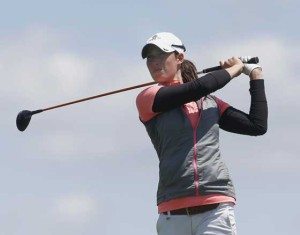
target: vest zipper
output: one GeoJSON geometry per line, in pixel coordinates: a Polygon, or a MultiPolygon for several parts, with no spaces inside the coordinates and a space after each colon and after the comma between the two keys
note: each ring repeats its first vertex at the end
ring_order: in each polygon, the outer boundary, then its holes
{"type": "Polygon", "coordinates": [[[194,156],[193,160],[194,174],[194,180],[196,196],[200,195],[199,194],[199,189],[198,191],[199,187],[199,179],[197,167],[197,146],[196,148],[197,141],[197,137],[196,128],[194,129],[193,127],[194,137],[193,135],[194,141],[194,156]]]}
{"type": "Polygon", "coordinates": [[[199,194],[199,178],[197,166],[197,129],[201,118],[202,110],[202,105],[203,103],[201,98],[201,108],[199,109],[197,102],[196,102],[198,109],[199,115],[196,126],[194,128],[190,119],[186,113],[184,109],[183,110],[184,113],[189,121],[191,126],[193,130],[193,140],[194,144],[193,148],[194,152],[193,157],[193,163],[194,175],[195,193],[197,197],[199,194]]]}

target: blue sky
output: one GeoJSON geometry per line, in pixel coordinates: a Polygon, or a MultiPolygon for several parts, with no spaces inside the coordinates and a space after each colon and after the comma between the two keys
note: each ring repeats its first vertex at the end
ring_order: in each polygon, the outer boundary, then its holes
{"type": "MultiPolygon", "coordinates": [[[[1,6],[0,23],[0,104],[2,112],[0,120],[0,144],[2,151],[0,158],[0,217],[1,235],[29,235],[134,234],[155,234],[155,224],[157,219],[156,192],[158,177],[158,160],[143,125],[139,122],[135,105],[135,98],[140,89],[35,115],[26,131],[22,133],[15,128],[15,119],[18,112],[24,109],[34,110],[80,98],[150,81],[151,77],[140,55],[141,49],[147,39],[156,32],[165,31],[172,32],[182,39],[187,48],[186,57],[194,61],[199,69],[217,65],[219,61],[232,56],[249,55],[259,56],[264,73],[269,110],[269,129],[267,134],[257,138],[221,132],[221,147],[222,155],[230,170],[237,192],[236,218],[239,234],[270,234],[274,235],[298,234],[297,224],[300,208],[298,204],[300,171],[298,134],[299,128],[299,96],[300,84],[297,76],[300,47],[299,13],[299,1],[206,1],[69,1],[29,1],[24,2],[16,1],[3,2],[1,6]]],[[[215,94],[222,99],[240,110],[248,112],[250,100],[248,78],[242,75],[215,94]]]]}

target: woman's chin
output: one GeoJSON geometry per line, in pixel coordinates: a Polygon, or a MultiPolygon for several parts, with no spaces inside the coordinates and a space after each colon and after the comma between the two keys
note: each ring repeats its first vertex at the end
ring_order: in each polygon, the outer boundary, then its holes
{"type": "Polygon", "coordinates": [[[158,83],[164,83],[167,81],[165,79],[161,78],[154,78],[152,79],[158,83]]]}
{"type": "Polygon", "coordinates": [[[152,79],[157,82],[159,82],[163,81],[163,78],[161,76],[157,76],[157,74],[152,74],[152,79]]]}
{"type": "Polygon", "coordinates": [[[153,80],[159,83],[163,83],[170,82],[170,78],[169,78],[162,76],[153,76],[153,78],[152,76],[153,80]]]}

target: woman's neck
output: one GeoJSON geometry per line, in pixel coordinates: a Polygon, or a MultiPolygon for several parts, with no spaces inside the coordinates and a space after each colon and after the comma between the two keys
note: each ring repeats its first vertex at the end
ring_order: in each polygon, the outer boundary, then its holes
{"type": "Polygon", "coordinates": [[[173,81],[179,81],[182,85],[183,81],[181,73],[181,70],[180,69],[178,70],[177,71],[173,79],[173,81]]]}
{"type": "Polygon", "coordinates": [[[174,76],[172,80],[167,81],[163,82],[158,82],[161,84],[166,86],[178,84],[182,84],[183,82],[183,80],[181,74],[181,70],[178,70],[174,76]]]}

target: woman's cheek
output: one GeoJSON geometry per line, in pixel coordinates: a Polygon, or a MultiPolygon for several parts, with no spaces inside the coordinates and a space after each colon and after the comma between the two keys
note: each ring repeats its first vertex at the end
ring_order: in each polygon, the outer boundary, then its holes
{"type": "Polygon", "coordinates": [[[166,65],[165,70],[169,77],[170,76],[174,76],[176,73],[176,67],[174,67],[174,65],[170,63],[171,64],[166,65]]]}

